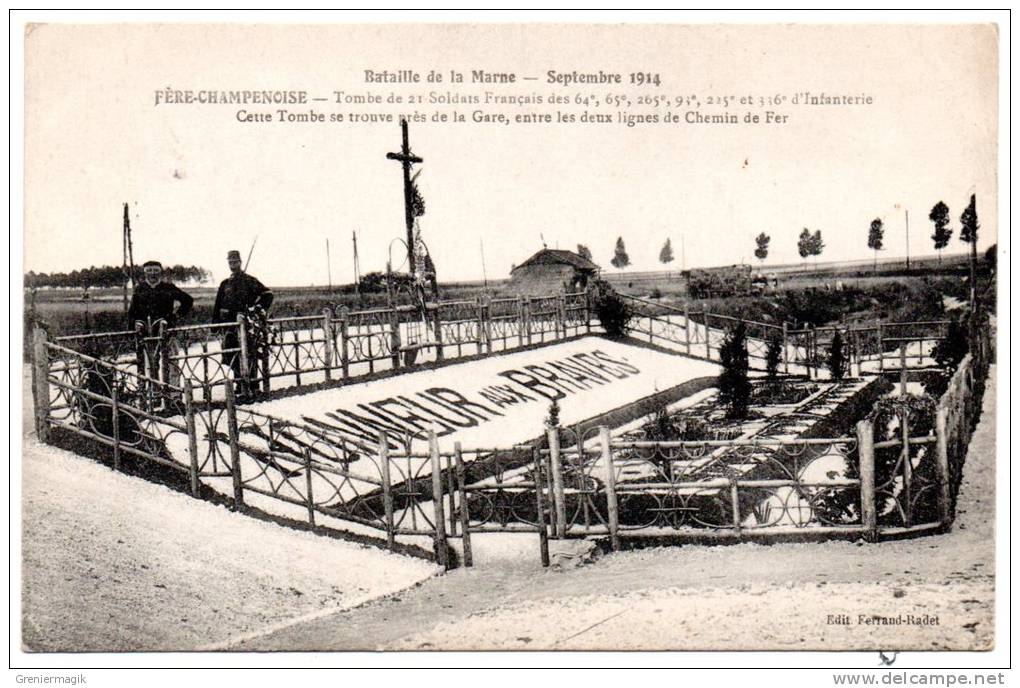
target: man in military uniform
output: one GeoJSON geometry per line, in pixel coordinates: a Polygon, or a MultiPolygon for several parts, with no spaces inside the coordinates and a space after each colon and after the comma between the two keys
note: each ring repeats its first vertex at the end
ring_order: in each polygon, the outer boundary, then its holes
{"type": "Polygon", "coordinates": [[[193,298],[175,285],[163,279],[164,269],[160,262],[152,260],[143,265],[144,280],[135,287],[128,312],[129,324],[139,338],[139,367],[150,377],[172,383],[168,357],[173,354],[171,343],[164,341],[166,330],[175,325],[178,319],[187,315],[193,307],[193,298]],[[146,347],[143,339],[159,337],[159,341],[146,347]],[[142,360],[147,348],[149,364],[146,368],[142,360]]]}
{"type": "MultiPolygon", "coordinates": [[[[242,371],[240,355],[236,351],[223,354],[223,360],[231,365],[236,381],[250,382],[257,377],[257,364],[262,349],[265,345],[265,315],[273,301],[273,293],[256,278],[243,271],[240,253],[235,250],[230,250],[227,257],[231,275],[220,284],[213,309],[213,323],[236,323],[238,315],[243,315],[246,321],[248,360],[248,371],[242,371]]],[[[236,330],[231,329],[224,339],[223,349],[240,349],[240,343],[236,330]]],[[[246,391],[242,384],[242,394],[246,391]]]]}

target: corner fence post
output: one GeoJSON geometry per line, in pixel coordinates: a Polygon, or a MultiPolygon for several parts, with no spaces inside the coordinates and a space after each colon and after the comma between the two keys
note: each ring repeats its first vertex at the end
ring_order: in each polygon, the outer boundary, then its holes
{"type": "Polygon", "coordinates": [[[457,490],[460,496],[458,512],[462,534],[463,559],[465,567],[473,567],[473,558],[469,525],[469,515],[468,493],[466,489],[464,466],[460,441],[454,443],[454,455],[457,490]]]}
{"type": "Polygon", "coordinates": [[[554,533],[557,538],[564,538],[566,534],[566,517],[565,498],[562,471],[560,440],[558,428],[552,427],[546,429],[550,455],[550,470],[552,474],[553,492],[553,503],[555,514],[555,528],[554,533]]]}
{"type": "Polygon", "coordinates": [[[306,507],[308,515],[309,527],[314,529],[315,525],[315,514],[313,490],[311,451],[306,447],[303,452],[306,482],[306,507]]]}
{"type": "Polygon", "coordinates": [[[532,450],[533,466],[533,478],[535,489],[537,516],[536,520],[539,536],[540,554],[542,565],[547,568],[550,564],[550,558],[546,520],[546,510],[543,495],[543,478],[541,468],[541,457],[539,449],[536,444],[532,450]]]}
{"type": "Polygon", "coordinates": [[[196,427],[192,384],[186,377],[183,382],[186,427],[188,436],[188,448],[190,463],[190,483],[192,495],[197,498],[199,494],[199,470],[196,427]]]}
{"type": "Polygon", "coordinates": [[[437,561],[445,569],[449,570],[449,563],[446,538],[446,528],[444,511],[442,477],[441,473],[442,469],[441,460],[437,436],[434,429],[429,430],[429,449],[431,468],[431,476],[433,495],[434,517],[434,549],[437,561]]]}
{"type": "Polygon", "coordinates": [[[49,359],[47,345],[47,332],[37,324],[33,331],[32,381],[33,385],[35,427],[38,439],[45,444],[49,440],[50,396],[49,391],[49,359]]]}
{"type": "Polygon", "coordinates": [[[444,359],[444,352],[442,330],[441,309],[438,302],[433,310],[433,332],[435,339],[436,361],[441,363],[444,359]]]}
{"type": "Polygon", "coordinates": [[[243,487],[243,479],[241,470],[236,409],[235,391],[229,379],[225,385],[225,408],[232,481],[234,505],[235,510],[244,506],[243,487]]]}
{"type": "Polygon", "coordinates": [[[616,490],[616,482],[615,467],[610,443],[611,441],[609,428],[605,426],[599,426],[599,432],[605,475],[605,488],[607,503],[607,513],[611,547],[612,551],[619,551],[620,544],[618,532],[619,528],[619,521],[618,504],[616,490]]]}
{"type": "Polygon", "coordinates": [[[342,306],[340,313],[340,339],[339,350],[342,380],[346,381],[349,376],[348,328],[349,312],[348,306],[342,306]]]}
{"type": "Polygon", "coordinates": [[[856,424],[856,431],[858,443],[859,471],[861,486],[861,516],[866,540],[877,541],[877,517],[875,487],[875,464],[873,434],[873,426],[871,420],[862,420],[856,424]]]}
{"type": "Polygon", "coordinates": [[[325,379],[327,382],[332,380],[333,355],[333,347],[334,341],[333,337],[332,314],[330,308],[324,308],[323,313],[324,363],[325,373],[325,379]]]}
{"type": "Polygon", "coordinates": [[[948,435],[947,430],[948,410],[941,404],[937,407],[936,414],[936,471],[938,482],[938,510],[940,523],[944,526],[949,526],[952,520],[949,464],[948,457],[948,435]]]}
{"type": "Polygon", "coordinates": [[[387,437],[385,431],[380,431],[378,435],[378,457],[382,482],[384,509],[385,527],[387,535],[387,547],[392,550],[395,545],[394,508],[392,491],[387,437]]]}
{"type": "Polygon", "coordinates": [[[584,292],[584,311],[585,317],[586,333],[591,334],[591,320],[592,316],[591,311],[590,294],[587,287],[584,292]]]}

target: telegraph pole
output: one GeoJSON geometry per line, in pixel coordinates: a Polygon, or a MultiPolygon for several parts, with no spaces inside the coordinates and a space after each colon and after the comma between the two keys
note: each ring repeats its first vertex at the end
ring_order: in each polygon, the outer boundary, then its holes
{"type": "Polygon", "coordinates": [[[328,287],[328,291],[332,292],[331,268],[330,249],[329,238],[326,238],[326,244],[327,266],[328,287]]]}
{"type": "Polygon", "coordinates": [[[356,298],[360,298],[360,273],[356,231],[352,231],[353,252],[354,274],[354,282],[356,298]]]}
{"type": "Polygon", "coordinates": [[[399,153],[386,153],[387,159],[398,161],[402,164],[404,187],[405,219],[406,227],[409,271],[412,276],[416,274],[416,269],[414,251],[414,235],[413,231],[414,217],[412,194],[411,165],[424,162],[422,158],[412,154],[409,145],[408,123],[406,119],[401,118],[402,146],[399,153]]]}

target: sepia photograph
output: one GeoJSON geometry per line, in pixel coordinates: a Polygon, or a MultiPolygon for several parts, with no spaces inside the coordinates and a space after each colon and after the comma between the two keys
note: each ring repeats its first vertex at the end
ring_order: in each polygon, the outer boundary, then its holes
{"type": "MultiPolygon", "coordinates": [[[[1009,327],[999,319],[1000,216],[1010,208],[1000,171],[1000,55],[1009,30],[994,19],[928,22],[921,13],[892,22],[774,21],[536,22],[421,19],[203,20],[53,18],[23,23],[23,162],[21,216],[12,215],[12,298],[22,298],[11,377],[23,416],[12,456],[12,661],[23,666],[170,666],[347,661],[330,653],[371,653],[368,666],[436,665],[469,652],[539,653],[547,665],[627,650],[682,665],[688,653],[710,653],[712,666],[737,666],[764,652],[779,667],[825,652],[828,665],[872,669],[946,665],[989,666],[1010,643],[996,606],[1008,599],[1009,512],[996,511],[1009,474],[996,442],[998,361],[1009,327]]],[[[517,664],[506,653],[470,662],[517,664]]]]}

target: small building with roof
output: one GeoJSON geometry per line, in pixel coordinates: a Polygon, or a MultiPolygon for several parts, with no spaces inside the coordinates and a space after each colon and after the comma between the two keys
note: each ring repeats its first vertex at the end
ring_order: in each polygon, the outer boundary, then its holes
{"type": "Polygon", "coordinates": [[[601,268],[591,261],[572,251],[544,248],[511,270],[510,289],[518,295],[536,296],[584,290],[591,279],[598,275],[601,268]]]}

